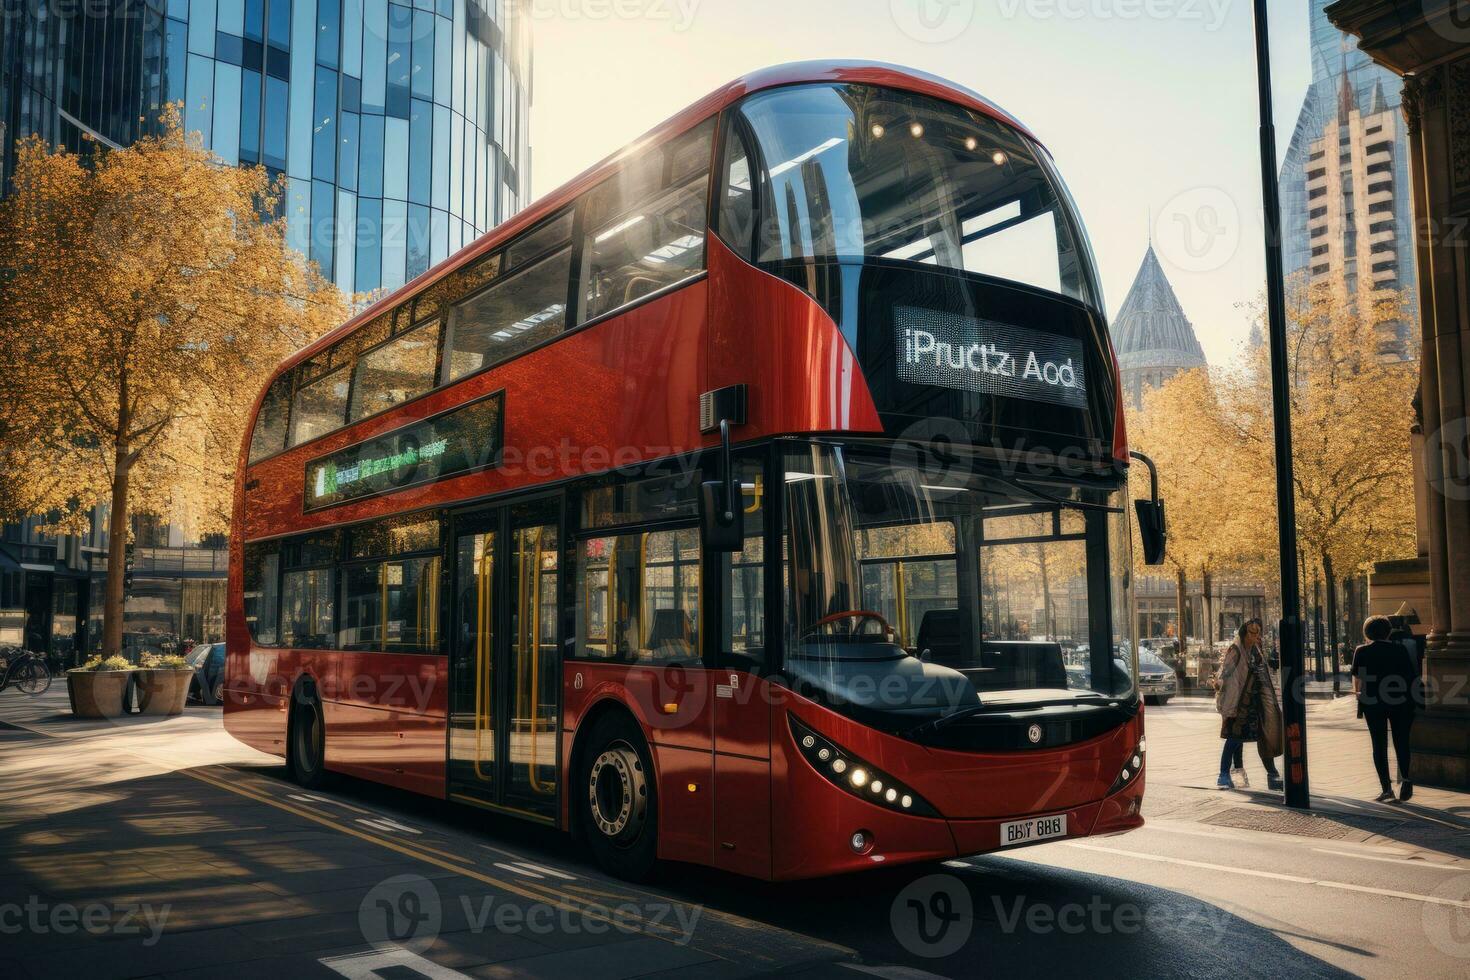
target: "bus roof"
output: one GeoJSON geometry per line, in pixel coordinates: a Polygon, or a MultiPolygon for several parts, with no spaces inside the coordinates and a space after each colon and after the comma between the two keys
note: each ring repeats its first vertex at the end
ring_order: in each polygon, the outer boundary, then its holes
{"type": "Polygon", "coordinates": [[[842,82],[878,85],[941,98],[988,116],[1035,139],[1028,129],[1003,109],[972,90],[926,72],[885,63],[862,61],[805,61],[777,65],[746,74],[715,90],[541,198],[391,293],[377,301],[356,316],[286,358],[272,375],[272,379],[342,339],[361,325],[420,292],[454,270],[495,249],[520,232],[568,204],[611,174],[622,161],[647,147],[672,138],[750,94],[791,84],[825,82],[842,82]]]}

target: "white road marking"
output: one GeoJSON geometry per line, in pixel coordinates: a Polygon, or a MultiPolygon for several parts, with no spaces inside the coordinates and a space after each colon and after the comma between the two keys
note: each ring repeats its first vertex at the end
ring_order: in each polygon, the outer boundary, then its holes
{"type": "Polygon", "coordinates": [[[570,881],[577,880],[576,876],[554,869],[524,861],[515,862],[517,867],[547,875],[564,880],[570,881]]]}
{"type": "Polygon", "coordinates": [[[1401,864],[1417,868],[1426,868],[1446,871],[1461,872],[1465,870],[1464,863],[1457,860],[1453,863],[1442,863],[1421,859],[1415,859],[1320,848],[1312,849],[1319,853],[1368,860],[1401,864]]]}
{"type": "Polygon", "coordinates": [[[446,967],[399,947],[321,958],[318,962],[339,974],[352,980],[381,980],[381,971],[394,968],[405,968],[431,980],[471,980],[467,975],[446,967]]]}
{"type": "Polygon", "coordinates": [[[1461,908],[1470,909],[1470,902],[1429,895],[1411,893],[1289,874],[1228,866],[1074,842],[1061,842],[1066,846],[1138,859],[1240,875],[1323,887],[1461,908]]]}
{"type": "Polygon", "coordinates": [[[404,825],[385,817],[375,817],[373,818],[358,818],[356,822],[373,828],[391,833],[395,832],[420,835],[421,831],[411,827],[404,825]]]}
{"type": "Polygon", "coordinates": [[[518,874],[527,877],[540,880],[544,880],[545,876],[529,869],[512,864],[496,862],[494,866],[503,870],[518,874]]]}
{"type": "Polygon", "coordinates": [[[840,965],[854,971],[892,980],[948,980],[948,977],[908,967],[896,965],[871,965],[848,963],[841,963],[840,965]]]}

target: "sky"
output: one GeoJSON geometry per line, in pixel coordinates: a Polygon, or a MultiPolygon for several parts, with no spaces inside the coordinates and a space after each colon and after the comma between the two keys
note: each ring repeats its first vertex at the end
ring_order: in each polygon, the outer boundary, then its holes
{"type": "MultiPolygon", "coordinates": [[[[1150,240],[1211,362],[1224,365],[1237,355],[1248,336],[1264,275],[1252,5],[1244,0],[526,0],[533,21],[534,53],[530,130],[533,198],[544,195],[705,94],[748,71],[785,62],[814,59],[880,60],[929,71],[976,90],[1021,120],[1049,149],[1075,197],[1098,259],[1109,316],[1116,315],[1150,240]]],[[[1307,0],[1275,3],[1270,22],[1278,154],[1283,153],[1309,80],[1307,0]]]]}

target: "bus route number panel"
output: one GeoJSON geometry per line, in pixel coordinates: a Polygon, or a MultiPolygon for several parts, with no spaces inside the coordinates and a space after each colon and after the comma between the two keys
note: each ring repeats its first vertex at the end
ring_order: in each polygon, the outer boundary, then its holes
{"type": "Polygon", "coordinates": [[[306,512],[403,489],[498,465],[503,441],[503,395],[502,391],[310,461],[306,464],[303,503],[306,512]]]}
{"type": "Polygon", "coordinates": [[[895,341],[898,378],[905,382],[1006,397],[1019,398],[1083,409],[1088,407],[1083,346],[1075,339],[985,319],[904,305],[895,309],[895,341]]]}

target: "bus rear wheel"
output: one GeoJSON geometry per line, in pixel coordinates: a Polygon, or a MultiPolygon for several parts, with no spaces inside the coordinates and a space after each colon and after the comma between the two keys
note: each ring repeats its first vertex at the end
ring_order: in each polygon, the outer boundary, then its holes
{"type": "Polygon", "coordinates": [[[578,775],[583,826],[596,861],[603,870],[624,880],[639,881],[651,876],[657,861],[657,801],[651,764],[643,736],[636,723],[624,714],[608,714],[599,719],[590,733],[578,775]]]}
{"type": "Polygon", "coordinates": [[[298,689],[294,701],[290,726],[289,749],[289,762],[292,778],[304,788],[313,788],[321,783],[324,772],[324,721],[320,701],[311,693],[298,689]]]}

